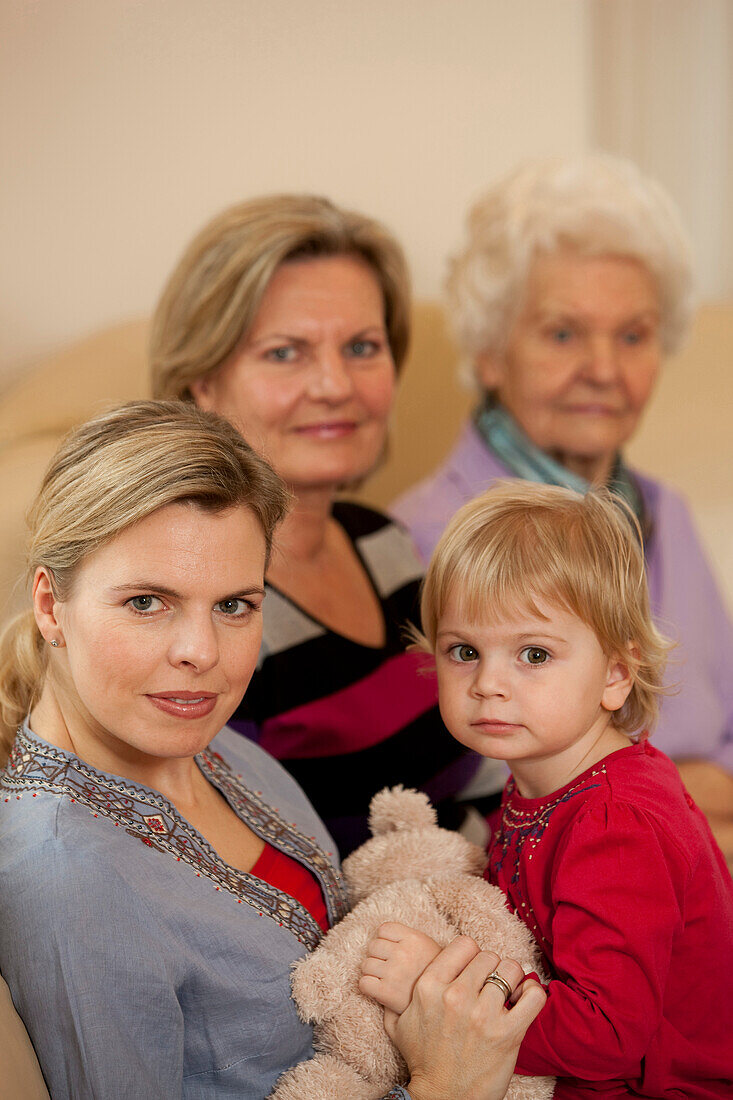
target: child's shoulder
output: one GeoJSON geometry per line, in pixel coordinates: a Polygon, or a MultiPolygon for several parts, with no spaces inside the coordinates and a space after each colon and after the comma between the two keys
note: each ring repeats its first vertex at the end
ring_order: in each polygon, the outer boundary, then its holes
{"type": "Polygon", "coordinates": [[[664,847],[670,844],[688,859],[696,849],[708,846],[708,831],[705,819],[686,790],[674,764],[665,754],[645,740],[610,755],[603,761],[600,770],[604,779],[590,791],[576,822],[581,831],[593,821],[597,827],[602,821],[609,830],[631,831],[642,828],[665,838],[664,847]]]}
{"type": "Polygon", "coordinates": [[[630,800],[639,807],[650,810],[676,811],[691,804],[676,767],[668,756],[645,739],[612,754],[602,762],[607,784],[607,797],[620,802],[630,800]]]}

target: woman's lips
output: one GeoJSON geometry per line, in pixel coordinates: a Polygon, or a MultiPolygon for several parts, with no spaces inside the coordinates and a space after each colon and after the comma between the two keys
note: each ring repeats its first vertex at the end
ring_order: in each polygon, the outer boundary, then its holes
{"type": "Polygon", "coordinates": [[[215,707],[218,698],[215,693],[180,691],[175,692],[151,694],[147,696],[153,705],[163,712],[172,716],[187,719],[197,719],[206,716],[212,712],[215,707]]]}
{"type": "Polygon", "coordinates": [[[590,403],[567,406],[568,413],[592,416],[612,417],[617,418],[624,415],[625,410],[596,403],[590,403]]]}
{"type": "Polygon", "coordinates": [[[299,426],[294,429],[297,434],[324,439],[334,439],[341,438],[354,432],[358,426],[357,422],[348,420],[342,420],[331,422],[321,422],[299,426]]]}

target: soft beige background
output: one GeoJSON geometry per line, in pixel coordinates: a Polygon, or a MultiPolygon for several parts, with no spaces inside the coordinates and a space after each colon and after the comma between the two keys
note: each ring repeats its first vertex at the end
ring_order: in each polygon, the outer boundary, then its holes
{"type": "MultiPolygon", "coordinates": [[[[31,380],[35,364],[71,364],[65,348],[111,327],[114,339],[83,346],[105,349],[104,377],[142,355],[141,337],[118,323],[149,316],[164,279],[191,233],[224,204],[270,190],[317,190],[384,219],[404,242],[420,299],[438,297],[446,256],[460,239],[464,209],[488,182],[524,156],[601,147],[632,157],[667,186],[679,203],[692,236],[705,320],[690,353],[670,365],[631,452],[641,465],[686,490],[727,591],[733,594],[733,469],[730,311],[717,304],[733,298],[733,2],[726,0],[0,0],[0,146],[4,152],[0,190],[0,436],[29,415],[35,426],[58,421],[78,398],[63,381],[52,398],[43,374],[31,380]]],[[[443,393],[454,410],[466,400],[451,383],[445,332],[420,334],[399,408],[406,427],[395,440],[391,472],[401,482],[449,444],[455,421],[422,411],[442,407],[443,393]],[[424,371],[429,358],[446,361],[445,374],[424,371]]],[[[382,473],[366,488],[381,502],[391,490],[382,473]]],[[[19,452],[14,458],[30,476],[32,463],[19,452]]],[[[16,483],[3,485],[7,501],[16,483]]]]}
{"type": "Polygon", "coordinates": [[[445,255],[458,239],[464,207],[489,180],[522,156],[583,147],[589,138],[587,5],[581,0],[84,0],[2,0],[0,7],[0,121],[3,148],[0,301],[0,371],[14,372],[63,344],[111,322],[149,313],[166,274],[194,229],[225,204],[265,191],[302,189],[321,192],[384,219],[404,241],[420,295],[437,294],[445,255]]]}

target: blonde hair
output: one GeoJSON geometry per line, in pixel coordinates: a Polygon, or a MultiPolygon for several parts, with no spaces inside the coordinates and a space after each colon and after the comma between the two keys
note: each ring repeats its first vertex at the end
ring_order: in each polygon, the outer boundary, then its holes
{"type": "Polygon", "coordinates": [[[615,727],[630,732],[651,727],[656,720],[668,645],[651,620],[640,531],[628,506],[604,489],[581,494],[564,488],[505,480],[461,508],[445,530],[435,550],[423,584],[421,610],[424,635],[417,639],[419,646],[434,654],[439,623],[451,596],[457,596],[460,612],[470,622],[524,611],[542,617],[536,602],[541,601],[571,612],[594,631],[605,654],[621,657],[632,673],[633,687],[623,707],[611,716],[615,727]]]}
{"type": "Polygon", "coordinates": [[[478,354],[502,352],[523,299],[531,264],[537,253],[549,254],[565,248],[586,256],[614,255],[638,261],[653,276],[659,293],[661,345],[670,354],[680,346],[693,312],[691,251],[676,205],[659,184],[643,175],[633,163],[601,153],[575,157],[534,160],[521,166],[492,186],[470,209],[467,219],[467,241],[451,261],[446,285],[452,322],[461,348],[472,363],[478,354]]]}
{"type": "Polygon", "coordinates": [[[398,371],[407,353],[410,333],[410,286],[406,262],[401,248],[383,225],[358,213],[340,208],[323,197],[304,195],[275,195],[263,197],[228,208],[207,224],[191,242],[170,277],[157,306],[153,319],[150,352],[154,396],[192,400],[190,383],[209,376],[230,357],[251,328],[272,276],[283,262],[344,255],[362,258],[370,267],[383,293],[387,338],[398,371]]]}
{"type": "MultiPolygon", "coordinates": [[[[40,565],[49,570],[55,595],[61,602],[70,596],[76,571],[83,559],[124,530],[164,506],[190,502],[205,510],[218,511],[244,506],[252,511],[262,527],[269,557],[274,530],[287,511],[289,496],[280,478],[227,421],[217,415],[179,402],[139,401],[118,406],[73,430],[64,440],[49,465],[28,516],[27,574],[30,579],[40,565]]],[[[36,701],[44,680],[48,651],[31,611],[25,611],[9,623],[0,638],[0,756],[6,756],[18,726],[36,701]]]]}

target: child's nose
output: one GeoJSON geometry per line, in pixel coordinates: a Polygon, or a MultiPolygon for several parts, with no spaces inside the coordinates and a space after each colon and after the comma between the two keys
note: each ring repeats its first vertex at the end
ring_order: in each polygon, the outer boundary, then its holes
{"type": "Polygon", "coordinates": [[[508,698],[510,694],[508,671],[504,662],[499,659],[485,658],[478,662],[473,687],[474,693],[479,697],[487,698],[497,696],[508,698]]]}

